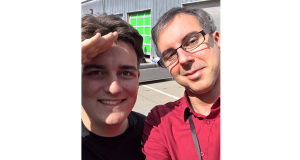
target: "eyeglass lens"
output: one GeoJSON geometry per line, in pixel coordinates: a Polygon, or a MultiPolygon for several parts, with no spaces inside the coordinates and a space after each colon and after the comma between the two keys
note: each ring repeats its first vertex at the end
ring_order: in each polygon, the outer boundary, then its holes
{"type": "MultiPolygon", "coordinates": [[[[188,38],[182,43],[182,47],[185,51],[189,52],[194,50],[196,53],[196,51],[201,49],[201,47],[199,47],[204,41],[204,35],[203,37],[202,33],[197,33],[188,38]],[[198,50],[195,50],[196,49],[198,50]]],[[[166,68],[167,67],[171,65],[178,60],[178,57],[177,50],[173,50],[168,52],[167,52],[163,55],[162,59],[165,64],[166,68]]]]}

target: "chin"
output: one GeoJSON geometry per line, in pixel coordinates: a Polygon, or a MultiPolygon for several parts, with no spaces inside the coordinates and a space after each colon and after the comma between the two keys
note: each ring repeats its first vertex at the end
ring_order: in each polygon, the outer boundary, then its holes
{"type": "Polygon", "coordinates": [[[194,94],[204,94],[210,91],[210,89],[208,88],[188,88],[187,90],[193,93],[194,94]]]}
{"type": "Polygon", "coordinates": [[[107,119],[106,117],[105,123],[109,125],[122,124],[124,122],[128,115],[127,116],[123,113],[110,113],[112,114],[108,115],[107,119]]]}
{"type": "Polygon", "coordinates": [[[189,84],[186,88],[185,86],[186,90],[187,90],[193,93],[194,94],[203,94],[207,93],[212,90],[212,89],[214,86],[214,84],[212,83],[194,83],[190,85],[189,84]]]}

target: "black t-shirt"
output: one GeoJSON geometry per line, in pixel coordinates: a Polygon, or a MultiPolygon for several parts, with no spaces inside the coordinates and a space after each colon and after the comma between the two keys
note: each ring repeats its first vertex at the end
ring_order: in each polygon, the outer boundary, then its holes
{"type": "Polygon", "coordinates": [[[114,137],[102,137],[95,134],[91,132],[86,128],[82,121],[82,160],[145,160],[145,155],[141,152],[142,146],[142,136],[145,118],[145,116],[132,110],[128,117],[129,121],[129,126],[124,133],[118,136],[114,137]]]}

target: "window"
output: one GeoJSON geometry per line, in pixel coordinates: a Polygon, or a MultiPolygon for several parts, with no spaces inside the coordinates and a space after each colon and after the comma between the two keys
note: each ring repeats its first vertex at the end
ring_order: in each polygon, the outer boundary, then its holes
{"type": "Polygon", "coordinates": [[[132,13],[129,16],[129,22],[143,37],[143,49],[145,54],[150,55],[151,53],[151,14],[149,9],[148,11],[144,11],[132,13]]]}

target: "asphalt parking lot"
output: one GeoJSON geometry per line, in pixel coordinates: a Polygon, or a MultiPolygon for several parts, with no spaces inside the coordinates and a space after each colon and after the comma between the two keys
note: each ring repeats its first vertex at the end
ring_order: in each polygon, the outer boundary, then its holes
{"type": "Polygon", "coordinates": [[[139,87],[137,100],[133,110],[134,111],[141,113],[147,116],[151,109],[157,105],[159,105],[164,104],[168,102],[175,101],[183,96],[185,88],[181,86],[174,80],[170,79],[165,79],[167,80],[163,80],[148,82],[144,82],[139,84],[139,87]]]}

